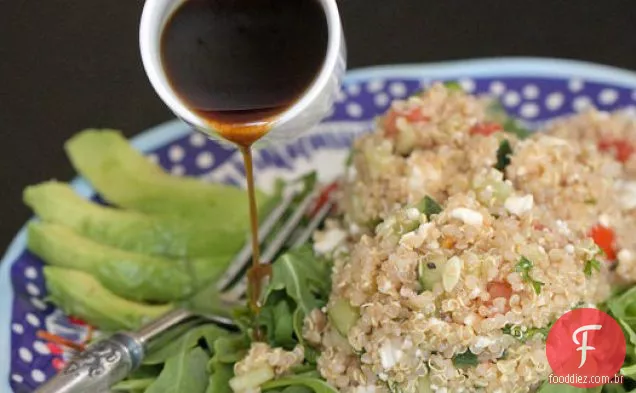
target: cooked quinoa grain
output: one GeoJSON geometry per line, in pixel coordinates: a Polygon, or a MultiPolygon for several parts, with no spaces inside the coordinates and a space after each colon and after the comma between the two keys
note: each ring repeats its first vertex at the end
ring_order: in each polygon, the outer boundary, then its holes
{"type": "Polygon", "coordinates": [[[314,252],[333,261],[332,288],[327,307],[305,315],[302,333],[307,344],[320,350],[316,368],[329,383],[344,393],[487,392],[534,392],[551,372],[545,353],[547,331],[561,315],[583,304],[592,307],[609,299],[611,282],[636,282],[636,204],[636,160],[630,154],[636,140],[636,126],[623,115],[590,111],[549,125],[546,130],[521,141],[506,130],[490,98],[470,96],[438,84],[419,95],[393,103],[388,113],[377,121],[377,130],[355,141],[352,166],[342,181],[338,215],[314,236],[314,252]]]}

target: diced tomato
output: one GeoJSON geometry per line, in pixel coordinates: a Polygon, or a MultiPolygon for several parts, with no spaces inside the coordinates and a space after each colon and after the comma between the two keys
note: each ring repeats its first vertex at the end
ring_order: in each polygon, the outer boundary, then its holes
{"type": "Polygon", "coordinates": [[[512,288],[510,284],[506,282],[489,282],[487,285],[487,291],[490,295],[491,299],[495,299],[500,297],[508,299],[512,296],[512,288]]]}
{"type": "Polygon", "coordinates": [[[503,128],[500,124],[491,122],[481,123],[477,124],[470,129],[470,134],[475,135],[480,135],[487,136],[491,135],[496,132],[503,130],[503,128]]]}
{"type": "Polygon", "coordinates": [[[616,141],[615,146],[615,154],[618,161],[623,163],[627,161],[631,156],[634,152],[634,148],[631,144],[624,140],[616,141]]]}
{"type": "Polygon", "coordinates": [[[616,140],[603,140],[598,143],[599,150],[606,152],[613,152],[616,160],[622,163],[626,162],[633,154],[635,150],[634,146],[626,140],[622,139],[616,140]]]}
{"type": "Polygon", "coordinates": [[[589,235],[594,241],[604,252],[607,260],[612,261],[616,260],[615,239],[615,234],[612,229],[599,224],[591,228],[589,235]]]}
{"type": "Polygon", "coordinates": [[[338,182],[333,182],[322,190],[309,214],[309,217],[313,217],[331,198],[333,193],[338,189],[338,182]]]}
{"type": "Polygon", "coordinates": [[[385,135],[388,137],[392,137],[396,136],[399,132],[397,125],[397,117],[404,117],[409,123],[426,122],[430,120],[430,117],[424,115],[422,112],[420,107],[414,107],[403,111],[397,111],[393,109],[388,112],[385,116],[384,121],[385,135]]]}
{"type": "Polygon", "coordinates": [[[536,223],[533,223],[533,227],[535,230],[539,230],[540,231],[546,228],[544,225],[538,222],[534,222],[536,223]]]}
{"type": "Polygon", "coordinates": [[[430,120],[430,117],[424,115],[422,112],[420,107],[414,107],[405,112],[403,115],[408,121],[412,123],[415,122],[425,122],[430,120]]]}
{"type": "Polygon", "coordinates": [[[58,357],[54,357],[51,363],[53,367],[57,370],[61,370],[65,365],[65,363],[62,358],[58,357]]]}
{"type": "Polygon", "coordinates": [[[58,345],[54,343],[50,342],[46,343],[46,345],[49,350],[50,353],[54,355],[58,355],[63,353],[63,349],[58,345]]]}
{"type": "Polygon", "coordinates": [[[69,316],[68,319],[72,324],[82,326],[86,326],[87,324],[86,322],[79,318],[71,316],[69,316]]]}
{"type": "Polygon", "coordinates": [[[384,121],[385,136],[389,137],[393,137],[397,135],[399,130],[398,130],[396,122],[397,120],[398,115],[397,114],[394,110],[390,110],[385,116],[384,121]]]}

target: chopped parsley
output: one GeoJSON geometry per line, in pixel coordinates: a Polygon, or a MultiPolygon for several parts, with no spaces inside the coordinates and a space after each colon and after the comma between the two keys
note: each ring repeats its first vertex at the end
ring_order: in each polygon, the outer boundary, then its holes
{"type": "Polygon", "coordinates": [[[442,207],[432,198],[428,196],[425,196],[418,205],[418,210],[425,214],[428,220],[430,221],[431,217],[442,212],[442,207]]]}
{"type": "Polygon", "coordinates": [[[543,328],[532,328],[526,329],[519,325],[506,325],[502,330],[504,334],[510,335],[512,336],[521,342],[524,343],[536,336],[542,336],[543,340],[547,339],[548,333],[550,329],[550,325],[543,328]]]}
{"type": "Polygon", "coordinates": [[[495,167],[498,171],[505,172],[505,168],[511,163],[510,157],[513,152],[512,148],[508,140],[503,140],[500,144],[496,154],[497,160],[495,167]]]}
{"type": "Polygon", "coordinates": [[[593,258],[594,259],[586,260],[584,268],[584,272],[587,277],[591,277],[592,273],[595,271],[600,271],[601,264],[597,259],[593,258]]]}
{"type": "Polygon", "coordinates": [[[530,276],[530,272],[533,267],[533,263],[529,259],[524,256],[523,255],[515,267],[515,271],[521,274],[523,280],[530,284],[534,290],[536,294],[540,294],[542,285],[546,285],[543,283],[534,279],[530,276]]]}
{"type": "Polygon", "coordinates": [[[465,367],[474,366],[479,363],[477,355],[476,355],[469,350],[468,349],[465,353],[458,354],[453,357],[453,364],[457,367],[465,367]]]}

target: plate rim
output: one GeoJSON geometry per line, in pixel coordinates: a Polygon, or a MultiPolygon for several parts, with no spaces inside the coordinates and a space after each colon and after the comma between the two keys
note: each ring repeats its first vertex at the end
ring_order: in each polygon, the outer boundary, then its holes
{"type": "MultiPolygon", "coordinates": [[[[357,83],[363,81],[384,78],[445,78],[450,75],[470,78],[499,76],[503,77],[520,76],[583,78],[603,83],[611,83],[636,89],[636,72],[621,68],[584,61],[542,57],[500,57],[496,58],[470,59],[429,63],[393,64],[376,66],[350,70],[345,77],[344,84],[357,83]]],[[[20,229],[10,243],[0,262],[0,349],[11,351],[11,321],[13,298],[13,290],[10,274],[13,263],[26,246],[26,224],[34,218],[30,218],[20,229]]],[[[133,146],[143,151],[151,150],[190,133],[191,129],[177,118],[147,129],[130,139],[133,146]]],[[[0,355],[0,386],[2,391],[12,392],[10,384],[10,366],[11,358],[10,353],[8,357],[0,355]]],[[[70,183],[80,195],[88,196],[93,192],[88,182],[77,176],[70,183]]]]}

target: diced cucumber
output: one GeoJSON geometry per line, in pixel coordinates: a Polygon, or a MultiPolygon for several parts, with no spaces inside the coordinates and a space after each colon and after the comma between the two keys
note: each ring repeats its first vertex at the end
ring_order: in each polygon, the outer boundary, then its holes
{"type": "Polygon", "coordinates": [[[417,393],[433,393],[433,392],[430,386],[430,380],[428,376],[429,375],[419,376],[417,383],[417,393]]]}
{"type": "Polygon", "coordinates": [[[106,331],[115,331],[123,329],[137,329],[143,324],[160,316],[172,309],[172,305],[146,305],[126,300],[117,296],[105,288],[95,279],[90,275],[80,271],[51,266],[45,266],[43,270],[50,300],[62,309],[66,314],[76,316],[106,331]]]}
{"type": "Polygon", "coordinates": [[[60,225],[33,221],[28,228],[28,249],[52,265],[84,271],[96,277],[99,282],[109,290],[120,296],[133,300],[143,300],[163,302],[181,299],[193,294],[196,290],[211,282],[222,273],[231,258],[219,257],[174,260],[127,252],[94,242],[60,225]]]}
{"type": "Polygon", "coordinates": [[[418,265],[418,278],[423,290],[432,290],[436,283],[441,283],[446,265],[446,260],[443,255],[431,254],[421,260],[418,265]]]}
{"type": "Polygon", "coordinates": [[[357,322],[360,316],[358,310],[349,304],[351,303],[344,299],[337,299],[330,304],[327,311],[330,320],[336,329],[342,336],[347,337],[349,331],[357,322]]]}
{"type": "Polygon", "coordinates": [[[217,255],[232,255],[238,252],[244,243],[246,233],[222,222],[190,220],[172,216],[160,216],[106,207],[87,200],[77,195],[68,184],[52,181],[25,188],[23,195],[25,203],[32,208],[37,215],[45,221],[64,225],[78,233],[97,242],[126,250],[145,254],[178,257],[191,257],[217,255]]]}
{"type": "Polygon", "coordinates": [[[249,372],[243,375],[236,376],[229,381],[230,386],[234,392],[242,392],[258,388],[262,384],[270,380],[274,379],[275,375],[273,370],[269,365],[264,365],[249,372]]]}

